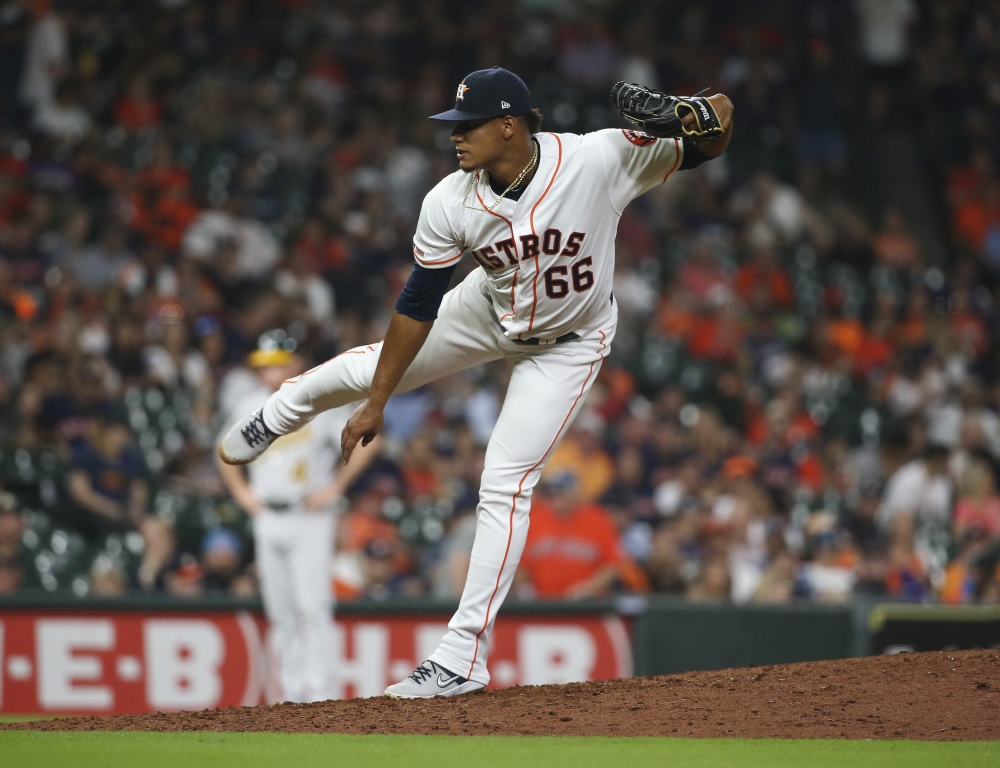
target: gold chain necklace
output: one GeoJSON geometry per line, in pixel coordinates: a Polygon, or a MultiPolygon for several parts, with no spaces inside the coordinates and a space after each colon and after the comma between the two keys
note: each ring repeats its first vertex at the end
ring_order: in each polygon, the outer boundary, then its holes
{"type": "MultiPolygon", "coordinates": [[[[493,211],[510,191],[516,188],[530,171],[534,168],[538,160],[539,148],[537,141],[533,140],[533,154],[531,159],[514,180],[494,202],[488,206],[483,205],[484,209],[489,212],[493,211]]],[[[467,200],[473,188],[479,179],[479,172],[477,172],[470,183],[464,199],[467,200]]],[[[470,206],[466,203],[464,207],[474,210],[482,210],[474,206],[470,206]]],[[[488,185],[488,171],[486,171],[486,179],[488,185]]]]}

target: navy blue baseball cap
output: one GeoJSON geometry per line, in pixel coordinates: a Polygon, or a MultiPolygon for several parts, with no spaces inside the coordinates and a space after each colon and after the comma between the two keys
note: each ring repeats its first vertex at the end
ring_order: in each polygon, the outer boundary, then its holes
{"type": "Polygon", "coordinates": [[[515,74],[500,67],[472,72],[459,84],[454,109],[431,116],[430,120],[457,121],[475,120],[506,115],[520,116],[529,114],[532,109],[530,92],[521,78],[515,74]]]}

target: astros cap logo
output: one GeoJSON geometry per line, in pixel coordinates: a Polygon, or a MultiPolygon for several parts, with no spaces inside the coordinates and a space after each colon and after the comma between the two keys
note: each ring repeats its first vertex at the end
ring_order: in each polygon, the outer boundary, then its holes
{"type": "Polygon", "coordinates": [[[531,97],[526,85],[517,75],[499,67],[474,72],[461,79],[455,94],[454,108],[430,117],[435,120],[455,122],[486,119],[506,115],[526,115],[531,113],[531,97]]]}

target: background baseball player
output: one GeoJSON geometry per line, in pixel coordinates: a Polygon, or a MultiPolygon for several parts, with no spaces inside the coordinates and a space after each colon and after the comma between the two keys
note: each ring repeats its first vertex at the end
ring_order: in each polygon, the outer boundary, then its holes
{"type": "Polygon", "coordinates": [[[346,461],[358,443],[369,444],[382,429],[384,405],[392,393],[408,390],[456,371],[503,357],[514,363],[505,403],[487,449],[480,490],[477,530],[466,584],[459,607],[439,648],[406,679],[388,688],[386,694],[403,697],[450,696],[478,690],[488,684],[487,658],[490,633],[500,606],[508,591],[527,537],[531,493],[548,456],[582,406],[614,339],[618,312],[611,292],[617,224],[625,205],[676,172],[722,154],[730,138],[732,105],[727,97],[674,99],[639,87],[617,84],[611,96],[624,115],[663,137],[613,128],[584,135],[537,133],[541,119],[521,78],[495,67],[472,73],[458,87],[454,109],[432,118],[451,122],[460,170],[444,178],[424,199],[413,245],[415,268],[401,295],[383,342],[353,349],[285,383],[263,407],[237,424],[220,444],[220,456],[228,463],[252,462],[279,436],[299,429],[325,410],[365,399],[348,421],[341,437],[346,461]],[[466,251],[481,265],[445,296],[454,267],[466,251]]]}
{"type": "MultiPolygon", "coordinates": [[[[337,470],[340,456],[340,434],[353,408],[341,408],[322,412],[301,429],[275,442],[267,454],[248,468],[248,478],[241,467],[218,463],[224,480],[237,502],[253,519],[257,565],[265,611],[271,626],[271,645],[284,700],[299,702],[325,700],[335,696],[336,670],[332,619],[331,560],[334,540],[335,504],[352,482],[370,464],[377,451],[377,443],[368,443],[348,466],[337,470]]],[[[288,377],[301,370],[302,359],[294,353],[295,342],[279,330],[266,333],[248,360],[262,386],[244,397],[233,411],[240,414],[259,409],[288,377]]]]}

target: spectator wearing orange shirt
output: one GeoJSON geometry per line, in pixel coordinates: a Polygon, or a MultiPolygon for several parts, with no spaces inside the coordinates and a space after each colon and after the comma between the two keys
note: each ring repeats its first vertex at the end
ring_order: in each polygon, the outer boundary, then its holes
{"type": "Polygon", "coordinates": [[[894,326],[891,316],[879,315],[873,319],[868,333],[864,335],[857,349],[854,360],[854,373],[859,376],[868,376],[884,369],[891,362],[894,351],[894,326]]]}
{"type": "Polygon", "coordinates": [[[956,208],[953,214],[952,223],[953,230],[959,241],[969,246],[977,253],[981,254],[986,250],[989,233],[1000,224],[1000,184],[995,182],[986,185],[983,195],[969,198],[956,208]]]}
{"type": "Polygon", "coordinates": [[[412,571],[413,564],[399,533],[398,526],[383,516],[383,508],[387,487],[376,481],[352,497],[351,510],[339,520],[336,538],[336,554],[332,581],[335,595],[342,600],[356,599],[373,590],[383,597],[387,595],[386,590],[393,591],[402,586],[406,576],[412,571]]]}
{"type": "Polygon", "coordinates": [[[920,261],[920,250],[917,241],[907,230],[903,214],[897,206],[888,206],[885,210],[883,216],[883,228],[874,236],[872,246],[877,261],[887,266],[902,269],[908,269],[917,265],[920,261]]]}
{"type": "Polygon", "coordinates": [[[747,429],[746,438],[752,445],[762,446],[769,442],[776,447],[791,448],[800,444],[816,440],[819,435],[818,427],[802,404],[800,395],[792,389],[786,389],[780,396],[773,399],[768,403],[765,409],[754,414],[747,429]]]}
{"type": "Polygon", "coordinates": [[[991,571],[995,567],[990,552],[992,542],[985,538],[979,529],[971,529],[968,535],[961,540],[957,554],[945,568],[943,580],[937,591],[938,600],[947,605],[956,605],[977,602],[992,576],[991,571]]]}
{"type": "Polygon", "coordinates": [[[117,125],[129,133],[137,132],[157,126],[161,120],[162,112],[159,102],[151,95],[149,82],[144,76],[138,76],[131,82],[127,94],[121,97],[115,106],[114,112],[117,125]]]}
{"type": "Polygon", "coordinates": [[[401,462],[401,471],[406,497],[412,501],[424,496],[434,496],[439,492],[440,484],[439,469],[431,430],[423,430],[412,437],[401,462]]]}
{"type": "Polygon", "coordinates": [[[694,298],[686,289],[675,283],[666,287],[657,310],[657,326],[661,334],[668,338],[687,339],[693,332],[698,322],[698,316],[694,309],[694,298]]]}
{"type": "Polygon", "coordinates": [[[645,575],[628,558],[620,544],[618,531],[608,511],[596,504],[590,504],[580,499],[575,476],[569,473],[561,473],[546,483],[542,495],[532,505],[530,529],[518,573],[519,578],[539,597],[580,599],[607,594],[617,584],[635,592],[649,589],[645,575]]]}
{"type": "Polygon", "coordinates": [[[604,429],[604,422],[594,410],[586,409],[570,428],[566,437],[553,452],[543,473],[544,478],[554,478],[563,473],[571,474],[577,483],[579,494],[584,500],[595,501],[602,496],[612,485],[615,479],[615,463],[602,446],[601,435],[604,429]]]}
{"type": "Polygon", "coordinates": [[[383,492],[377,487],[371,487],[358,494],[355,498],[351,509],[341,522],[338,538],[341,549],[348,551],[362,551],[376,540],[386,541],[395,547],[399,542],[398,527],[385,518],[382,513],[383,492]]]}
{"type": "Polygon", "coordinates": [[[304,223],[299,237],[294,246],[295,253],[300,256],[313,272],[320,273],[350,269],[349,254],[346,247],[340,239],[330,234],[322,221],[317,218],[311,218],[304,223]]]}
{"type": "Polygon", "coordinates": [[[743,321],[732,302],[728,302],[719,306],[714,313],[706,313],[700,316],[688,340],[687,350],[692,356],[727,363],[733,363],[746,336],[746,330],[743,321]]]}
{"type": "Polygon", "coordinates": [[[157,190],[180,189],[186,192],[190,189],[190,173],[184,168],[174,162],[171,145],[165,141],[159,141],[153,149],[153,162],[138,173],[136,179],[138,187],[143,190],[157,190]]]}
{"type": "Polygon", "coordinates": [[[949,174],[946,185],[946,193],[950,205],[954,209],[969,201],[982,196],[983,191],[993,176],[994,170],[991,154],[988,148],[981,145],[972,149],[969,163],[954,170],[949,174]]]}
{"type": "Polygon", "coordinates": [[[865,327],[857,318],[844,315],[839,317],[833,317],[826,323],[825,332],[825,340],[829,342],[835,347],[853,360],[856,356],[865,338],[865,327]]]}
{"type": "Polygon", "coordinates": [[[152,244],[174,251],[180,247],[184,233],[198,215],[198,208],[190,201],[187,189],[179,186],[167,186],[162,188],[150,187],[142,188],[132,196],[133,214],[132,225],[152,244]]]}
{"type": "Polygon", "coordinates": [[[928,339],[927,318],[930,307],[930,302],[926,291],[922,286],[912,289],[907,299],[906,314],[897,328],[895,341],[901,346],[908,347],[919,347],[925,345],[928,339]]]}
{"type": "Polygon", "coordinates": [[[753,253],[751,260],[741,266],[735,280],[735,294],[746,302],[755,304],[762,297],[767,298],[767,303],[780,308],[790,308],[793,302],[793,291],[791,281],[787,273],[778,263],[775,251],[771,246],[758,247],[753,253]]]}

